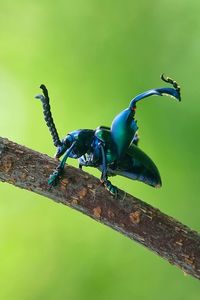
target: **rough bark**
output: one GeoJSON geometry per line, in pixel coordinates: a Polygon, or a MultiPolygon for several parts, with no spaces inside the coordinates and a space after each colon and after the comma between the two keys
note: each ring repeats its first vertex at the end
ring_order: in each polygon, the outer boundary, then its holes
{"type": "Polygon", "coordinates": [[[47,181],[48,178],[57,165],[56,161],[46,155],[37,152],[0,137],[0,181],[10,183],[14,185],[34,192],[71,207],[116,230],[145,246],[167,260],[172,264],[179,266],[183,271],[199,279],[200,279],[200,235],[178,221],[146,203],[120,190],[118,199],[114,199],[101,185],[98,179],[91,175],[83,171],[70,166],[66,165],[63,178],[56,188],[49,188],[47,181]]]}

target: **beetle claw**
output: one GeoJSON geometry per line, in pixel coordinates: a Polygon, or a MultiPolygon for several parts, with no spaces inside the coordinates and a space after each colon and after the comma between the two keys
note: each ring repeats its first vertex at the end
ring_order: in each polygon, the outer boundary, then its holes
{"type": "Polygon", "coordinates": [[[108,180],[106,180],[100,179],[101,182],[104,186],[110,193],[111,194],[116,198],[117,198],[118,194],[118,188],[116,186],[112,185],[112,183],[108,180]]]}
{"type": "Polygon", "coordinates": [[[53,174],[50,175],[48,180],[48,184],[51,186],[56,186],[61,178],[62,171],[60,169],[56,169],[53,173],[53,174]]]}

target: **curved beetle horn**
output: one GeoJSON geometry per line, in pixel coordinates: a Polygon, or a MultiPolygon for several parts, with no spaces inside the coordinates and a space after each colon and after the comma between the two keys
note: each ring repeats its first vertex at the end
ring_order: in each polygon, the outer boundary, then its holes
{"type": "Polygon", "coordinates": [[[161,77],[162,80],[173,85],[173,88],[162,88],[152,89],[138,95],[134,98],[131,101],[129,107],[130,109],[134,110],[137,102],[145,98],[153,95],[164,96],[164,95],[169,96],[179,101],[181,101],[180,88],[180,87],[176,81],[168,77],[164,77],[164,74],[162,74],[161,77]]]}

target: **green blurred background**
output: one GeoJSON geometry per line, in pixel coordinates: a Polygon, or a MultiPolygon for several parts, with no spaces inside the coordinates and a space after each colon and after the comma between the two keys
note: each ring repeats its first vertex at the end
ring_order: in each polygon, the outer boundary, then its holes
{"type": "MultiPolygon", "coordinates": [[[[137,94],[151,88],[166,86],[159,79],[160,74],[164,72],[178,81],[182,88],[182,104],[165,97],[152,97],[138,105],[137,116],[141,139],[140,146],[156,163],[162,175],[163,189],[157,190],[140,183],[123,178],[113,178],[113,183],[176,218],[196,230],[200,229],[199,173],[200,161],[199,121],[200,117],[199,81],[200,65],[200,2],[181,0],[127,1],[102,1],[90,0],[66,1],[24,0],[10,1],[0,0],[0,135],[52,156],[55,151],[47,128],[43,119],[41,104],[33,98],[39,91],[39,85],[44,82],[49,89],[53,114],[61,137],[71,130],[82,128],[95,128],[100,125],[109,125],[116,114],[127,106],[130,100],[137,94]]],[[[199,281],[189,276],[184,276],[183,272],[149,251],[119,234],[79,213],[35,194],[1,183],[0,192],[0,299],[11,300],[68,299],[72,300],[87,299],[162,299],[193,300],[200,299],[200,288],[199,281]]],[[[98,171],[90,169],[90,172],[98,176],[98,171]]],[[[77,166],[77,160],[68,162],[77,166]]]]}

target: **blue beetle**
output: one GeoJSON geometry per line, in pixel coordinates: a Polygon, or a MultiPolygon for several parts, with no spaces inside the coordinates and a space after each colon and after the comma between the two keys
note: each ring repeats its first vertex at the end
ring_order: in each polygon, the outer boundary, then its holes
{"type": "Polygon", "coordinates": [[[41,100],[43,105],[44,118],[52,136],[54,145],[58,148],[55,157],[59,158],[64,155],[56,170],[50,176],[48,182],[49,186],[56,186],[61,178],[66,161],[68,157],[78,159],[80,168],[88,166],[98,168],[101,172],[101,182],[110,193],[117,196],[118,189],[107,179],[111,176],[119,175],[143,182],[154,187],[160,187],[162,183],[158,169],[154,163],[138,146],[139,137],[137,132],[138,128],[137,123],[135,119],[136,105],[139,101],[150,96],[155,95],[161,96],[165,95],[169,96],[181,102],[180,87],[173,79],[166,77],[162,74],[161,79],[166,82],[173,85],[173,89],[168,87],[152,89],[138,95],[130,101],[129,107],[124,110],[117,115],[112,122],[111,127],[101,126],[94,130],[90,129],[81,129],[69,132],[61,142],[51,114],[48,92],[47,88],[43,84],[39,87],[43,90],[43,95],[37,95],[36,98],[41,100]]]}

